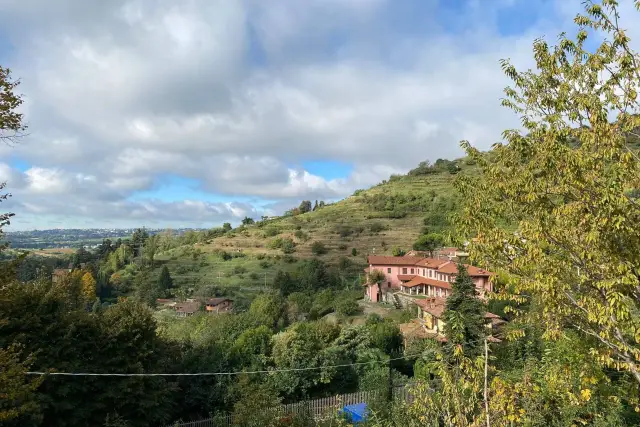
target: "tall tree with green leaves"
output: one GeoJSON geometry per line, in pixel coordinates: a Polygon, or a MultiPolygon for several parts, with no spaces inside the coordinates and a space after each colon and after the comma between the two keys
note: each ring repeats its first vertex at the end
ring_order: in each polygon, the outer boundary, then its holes
{"type": "Polygon", "coordinates": [[[461,346],[465,355],[472,357],[478,355],[483,345],[483,339],[485,335],[484,316],[486,312],[486,304],[478,298],[476,287],[463,264],[459,264],[456,278],[452,285],[452,291],[446,300],[446,307],[442,317],[445,323],[444,330],[448,343],[455,346],[461,346]]]}
{"type": "Polygon", "coordinates": [[[535,300],[540,309],[534,316],[546,327],[545,338],[560,337],[568,327],[593,340],[592,350],[604,366],[626,371],[640,384],[640,212],[640,203],[630,195],[630,190],[640,187],[640,158],[629,142],[640,138],[640,104],[637,91],[640,84],[640,56],[631,48],[628,36],[619,24],[618,1],[603,0],[599,2],[585,1],[585,13],[574,18],[578,27],[575,40],[562,33],[556,47],[541,39],[535,41],[533,47],[537,70],[520,72],[506,60],[502,68],[515,84],[507,89],[503,104],[520,116],[524,130],[508,130],[503,133],[506,143],[495,145],[490,155],[484,155],[466,142],[462,143],[468,154],[481,167],[481,177],[461,177],[456,184],[463,196],[463,209],[456,222],[467,237],[478,237],[470,244],[471,257],[507,278],[503,297],[521,302],[535,300]],[[605,39],[596,50],[589,50],[587,40],[595,32],[597,40],[605,39]]]}
{"type": "Polygon", "coordinates": [[[158,279],[158,286],[159,290],[164,291],[165,291],[172,288],[173,286],[173,280],[168,269],[166,265],[162,268],[160,275],[158,279]]]}
{"type": "Polygon", "coordinates": [[[160,239],[160,235],[155,234],[148,237],[145,242],[143,252],[152,269],[154,266],[155,257],[159,249],[160,239]]]}
{"type": "Polygon", "coordinates": [[[413,249],[419,251],[424,251],[428,252],[432,257],[435,250],[443,245],[444,239],[442,235],[437,233],[430,233],[419,236],[413,245],[413,249]]]}
{"type": "Polygon", "coordinates": [[[10,69],[0,66],[0,142],[11,143],[15,142],[16,138],[20,137],[27,127],[23,119],[23,114],[18,111],[23,102],[22,97],[16,93],[17,88],[20,82],[12,78],[10,69]]]}

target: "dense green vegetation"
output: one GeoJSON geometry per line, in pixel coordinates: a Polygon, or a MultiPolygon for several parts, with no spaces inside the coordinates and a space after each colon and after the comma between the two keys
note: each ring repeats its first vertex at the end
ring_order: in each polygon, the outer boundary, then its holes
{"type": "MultiPolygon", "coordinates": [[[[628,138],[640,128],[640,107],[636,90],[640,80],[640,60],[618,25],[616,1],[604,0],[601,5],[588,3],[575,41],[562,36],[554,49],[539,39],[534,46],[538,71],[520,73],[505,61],[504,70],[515,82],[504,103],[520,114],[527,132],[505,131],[508,144],[496,146],[489,156],[466,145],[470,159],[421,164],[406,177],[397,177],[336,204],[302,203],[296,212],[278,220],[245,221],[236,230],[229,226],[176,237],[169,234],[151,236],[141,228],[127,240],[104,241],[95,252],[78,250],[70,261],[76,268],[54,284],[46,274],[58,261],[20,258],[0,263],[0,423],[9,426],[144,426],[232,411],[238,425],[318,425],[307,418],[286,421],[269,411],[277,404],[356,390],[387,389],[403,383],[411,390],[412,400],[374,402],[368,426],[565,426],[569,425],[640,426],[640,236],[637,226],[640,216],[634,190],[640,187],[640,162],[628,138]],[[361,292],[344,272],[358,271],[367,252],[402,254],[413,243],[424,251],[445,240],[469,239],[472,260],[498,272],[496,291],[487,305],[475,297],[475,288],[464,271],[459,271],[444,311],[446,344],[430,339],[403,340],[396,320],[371,314],[361,322],[350,322],[366,305],[356,301],[361,292]],[[237,291],[235,313],[177,318],[172,311],[152,309],[158,296],[211,296],[237,291]],[[51,375],[54,371],[135,374],[214,372],[230,374],[192,377],[148,376],[104,377],[51,375]],[[499,342],[490,342],[483,314],[487,307],[508,319],[499,342]],[[609,40],[594,53],[584,49],[588,31],[606,31],[609,40]],[[224,272],[229,280],[214,282],[214,272],[224,272]],[[257,271],[272,271],[261,286],[257,271]],[[450,193],[453,178],[461,196],[450,193]],[[26,376],[26,370],[50,374],[26,376]],[[610,122],[610,112],[617,111],[617,121],[610,122]]],[[[7,72],[0,67],[0,130],[22,131],[22,116],[15,112],[21,101],[7,72]]],[[[381,282],[383,274],[371,271],[367,280],[381,282]]],[[[0,215],[0,231],[11,216],[0,215]]]]}

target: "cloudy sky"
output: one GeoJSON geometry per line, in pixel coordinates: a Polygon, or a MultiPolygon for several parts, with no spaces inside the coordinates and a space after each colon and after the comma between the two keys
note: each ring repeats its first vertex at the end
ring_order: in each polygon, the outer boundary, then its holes
{"type": "Polygon", "coordinates": [[[531,67],[531,42],[541,35],[553,41],[561,30],[572,30],[571,20],[580,7],[581,0],[309,0],[0,0],[0,62],[20,78],[29,133],[15,146],[0,146],[0,181],[6,181],[14,197],[1,207],[17,213],[8,230],[65,227],[181,226],[206,227],[251,216],[276,213],[305,199],[338,199],[415,166],[419,161],[460,156],[459,140],[467,139],[480,148],[488,148],[507,127],[517,126],[518,118],[498,104],[507,81],[499,67],[500,58],[510,58],[518,67],[531,67]]]}

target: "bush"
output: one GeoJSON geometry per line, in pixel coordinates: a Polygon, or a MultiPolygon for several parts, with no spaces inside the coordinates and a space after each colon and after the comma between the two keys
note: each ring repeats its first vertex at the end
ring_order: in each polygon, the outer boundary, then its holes
{"type": "Polygon", "coordinates": [[[336,302],[335,309],[337,314],[344,316],[351,316],[357,314],[361,311],[360,307],[357,302],[349,298],[342,298],[336,302]]]}
{"type": "Polygon", "coordinates": [[[295,243],[292,239],[288,238],[284,238],[286,239],[282,239],[281,248],[282,252],[285,254],[291,254],[295,252],[295,243]]]}
{"type": "Polygon", "coordinates": [[[351,261],[347,258],[345,257],[341,257],[339,262],[338,267],[341,270],[348,270],[352,265],[351,261]]]}
{"type": "Polygon", "coordinates": [[[259,279],[259,275],[255,272],[252,272],[249,274],[249,278],[254,281],[259,279]]]}
{"type": "Polygon", "coordinates": [[[235,274],[238,275],[243,274],[247,272],[247,269],[243,266],[235,266],[232,271],[234,275],[235,274]]]}
{"type": "Polygon", "coordinates": [[[397,257],[404,256],[406,253],[406,251],[405,251],[399,247],[395,246],[392,250],[392,255],[397,257]]]}
{"type": "Polygon", "coordinates": [[[337,247],[341,250],[346,250],[348,247],[348,245],[343,243],[341,244],[337,247]]]}
{"type": "Polygon", "coordinates": [[[370,225],[370,231],[374,233],[377,233],[386,230],[386,226],[379,222],[375,222],[370,225]]]}
{"type": "Polygon", "coordinates": [[[269,226],[264,228],[264,233],[265,237],[273,237],[278,235],[279,233],[280,235],[280,229],[277,227],[271,226],[269,226]]]}
{"type": "Polygon", "coordinates": [[[264,269],[268,269],[271,265],[269,261],[265,260],[264,260],[259,263],[260,267],[264,269]]]}
{"type": "Polygon", "coordinates": [[[315,241],[312,245],[311,250],[314,255],[322,255],[327,254],[328,250],[324,244],[325,243],[323,243],[319,241],[315,241]]]}
{"type": "Polygon", "coordinates": [[[270,241],[267,246],[271,249],[277,249],[281,248],[283,243],[283,239],[279,237],[270,241]]]}
{"type": "Polygon", "coordinates": [[[293,256],[289,254],[285,254],[284,256],[283,254],[282,260],[286,263],[292,264],[293,263],[297,262],[297,259],[293,256]]]}
{"type": "Polygon", "coordinates": [[[299,240],[304,242],[305,241],[309,240],[309,236],[301,230],[297,230],[294,234],[295,237],[299,240]]]}
{"type": "Polygon", "coordinates": [[[260,253],[256,255],[256,259],[259,260],[264,260],[266,258],[266,254],[262,253],[260,253]]]}
{"type": "Polygon", "coordinates": [[[357,250],[356,248],[352,248],[351,253],[351,254],[353,257],[357,256],[357,250]]]}

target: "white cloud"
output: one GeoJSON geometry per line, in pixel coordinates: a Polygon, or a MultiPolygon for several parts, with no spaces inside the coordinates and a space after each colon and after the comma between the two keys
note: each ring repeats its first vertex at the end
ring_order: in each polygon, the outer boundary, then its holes
{"type": "MultiPolygon", "coordinates": [[[[496,11],[515,2],[505,0],[451,15],[452,22],[445,22],[425,13],[423,31],[406,33],[400,22],[391,25],[388,16],[397,3],[386,0],[245,0],[187,1],[117,0],[92,4],[78,0],[5,0],[0,6],[0,21],[14,48],[9,64],[21,79],[30,134],[12,153],[34,164],[25,174],[0,167],[0,176],[15,181],[25,211],[65,218],[82,213],[82,217],[152,220],[172,215],[183,221],[239,218],[253,211],[250,205],[212,204],[196,200],[173,203],[129,200],[136,191],[154,189],[160,175],[174,175],[198,180],[204,190],[218,194],[280,200],[338,198],[415,166],[421,160],[461,155],[457,141],[464,139],[487,149],[506,127],[518,125],[517,118],[498,104],[507,80],[503,77],[497,60],[508,57],[523,68],[531,65],[531,41],[542,34],[553,38],[570,20],[574,11],[560,1],[540,0],[549,9],[548,17],[516,36],[500,37],[496,27],[496,11]],[[349,177],[328,180],[292,166],[316,159],[329,159],[355,165],[349,177]],[[450,31],[446,26],[464,23],[462,31],[450,31]]],[[[10,152],[0,146],[1,157],[10,152]]]]}

